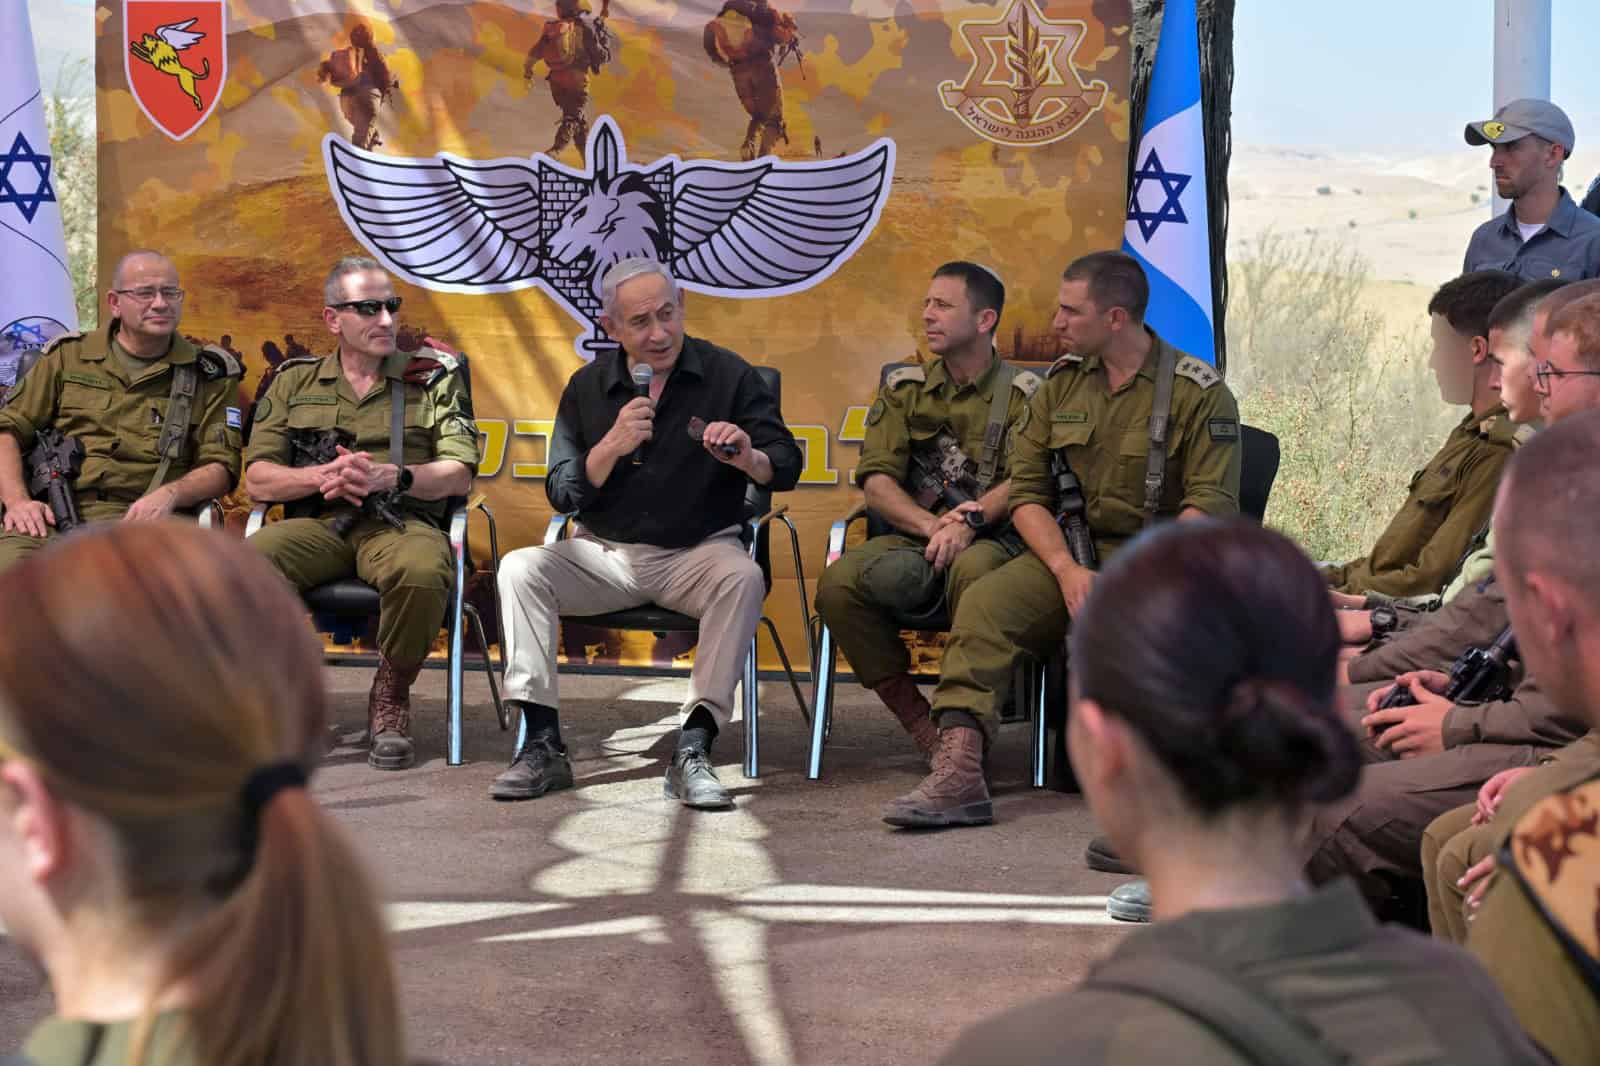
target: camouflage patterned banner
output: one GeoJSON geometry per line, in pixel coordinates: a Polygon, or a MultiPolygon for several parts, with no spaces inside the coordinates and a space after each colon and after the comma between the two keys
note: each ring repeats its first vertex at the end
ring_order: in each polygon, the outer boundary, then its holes
{"type": "MultiPolygon", "coordinates": [[[[499,517],[502,550],[540,541],[550,512],[540,481],[557,399],[569,374],[611,343],[598,322],[598,276],[616,259],[646,253],[669,263],[688,291],[688,330],[783,372],[783,412],[807,451],[801,486],[785,500],[800,525],[808,580],[815,581],[829,522],[852,506],[851,468],[881,363],[911,357],[920,347],[920,305],[930,270],[945,259],[968,258],[993,267],[1009,286],[1000,347],[1023,359],[1050,359],[1058,271],[1075,254],[1119,245],[1124,217],[1128,124],[1129,0],[1000,0],[998,4],[883,3],[775,5],[768,0],[518,0],[514,1],[126,0],[100,9],[98,53],[101,274],[130,247],[157,247],[175,258],[189,293],[184,332],[231,347],[247,364],[246,393],[253,395],[264,371],[286,358],[326,350],[319,284],[336,256],[365,250],[389,265],[406,302],[403,343],[430,336],[469,354],[484,457],[479,484],[499,517]]],[[[688,650],[650,637],[568,633],[570,657],[666,662],[688,650]]],[[[786,537],[774,541],[776,582],[768,607],[793,655],[806,647],[786,537]]]]}

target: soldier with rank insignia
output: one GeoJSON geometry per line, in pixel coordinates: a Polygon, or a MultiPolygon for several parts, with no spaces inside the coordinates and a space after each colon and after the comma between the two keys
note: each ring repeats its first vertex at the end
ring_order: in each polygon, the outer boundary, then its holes
{"type": "Polygon", "coordinates": [[[249,540],[300,590],[352,575],[378,588],[381,599],[378,639],[380,661],[369,698],[370,766],[395,771],[413,765],[409,693],[444,618],[453,568],[444,531],[446,499],[468,493],[478,462],[478,435],[457,360],[441,350],[398,351],[395,320],[401,302],[380,263],[364,257],[345,257],[335,265],[325,284],[323,320],[339,345],[325,357],[286,360],[256,408],[245,456],[245,485],[256,503],[285,502],[288,517],[263,528],[249,540]]]}
{"type": "Polygon", "coordinates": [[[867,430],[855,476],[872,513],[896,530],[850,549],[822,573],[815,602],[861,684],[875,692],[914,740],[925,760],[930,760],[939,743],[928,705],[911,675],[909,653],[899,634],[902,623],[954,611],[966,588],[1021,552],[1022,544],[1008,519],[1010,458],[1040,378],[1003,362],[992,344],[1004,304],[1004,285],[993,272],[972,262],[954,261],[937,268],[923,304],[923,325],[933,361],[891,371],[867,415],[867,430]]]}
{"type": "Polygon", "coordinates": [[[222,348],[197,347],[177,334],[185,297],[175,265],[159,252],[135,251],[118,261],[106,299],[111,322],[104,338],[73,334],[58,337],[12,390],[0,412],[0,503],[5,508],[0,543],[0,570],[15,563],[79,521],[150,520],[190,510],[231,490],[239,474],[240,412],[236,405],[240,364],[222,348]]]}
{"type": "Polygon", "coordinates": [[[1102,561],[1152,521],[1238,513],[1240,438],[1236,400],[1213,367],[1172,347],[1144,323],[1149,284],[1136,258],[1114,251],[1089,254],[1071,263],[1063,274],[1054,326],[1067,351],[1035,394],[1011,459],[1010,518],[1029,549],[973,584],[957,609],[931,711],[940,735],[932,773],[912,793],[889,804],[884,820],[895,826],[930,827],[988,824],[994,817],[981,760],[998,722],[1019,653],[1045,659],[1055,652],[1094,581],[1093,559],[1075,560],[1062,527],[1086,526],[1093,553],[1102,561]]]}
{"type": "Polygon", "coordinates": [[[1493,380],[1496,365],[1490,357],[1488,320],[1495,305],[1522,284],[1515,275],[1499,271],[1475,271],[1443,284],[1429,302],[1432,337],[1431,365],[1445,403],[1471,407],[1426,466],[1412,477],[1407,499],[1367,555],[1344,564],[1324,568],[1332,589],[1351,594],[1377,593],[1401,597],[1432,595],[1442,590],[1488,520],[1499,473],[1515,446],[1518,427],[1510,421],[1493,380]]]}

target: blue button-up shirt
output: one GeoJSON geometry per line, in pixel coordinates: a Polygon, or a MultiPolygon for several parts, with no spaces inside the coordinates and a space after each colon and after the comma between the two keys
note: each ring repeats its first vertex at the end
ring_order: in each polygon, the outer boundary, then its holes
{"type": "Polygon", "coordinates": [[[1464,272],[1493,269],[1508,271],[1528,281],[1552,277],[1570,281],[1600,277],[1600,218],[1580,209],[1564,189],[1545,227],[1524,243],[1521,237],[1514,214],[1510,209],[1478,227],[1469,242],[1464,261],[1464,272]]]}

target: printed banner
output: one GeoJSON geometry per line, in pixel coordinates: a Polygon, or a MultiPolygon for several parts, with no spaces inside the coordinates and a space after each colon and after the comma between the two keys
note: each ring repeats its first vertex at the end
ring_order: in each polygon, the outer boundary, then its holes
{"type": "MultiPolygon", "coordinates": [[[[999,346],[1019,359],[1051,359],[1058,273],[1074,255],[1119,246],[1125,217],[1130,25],[1128,0],[1001,0],[996,4],[707,0],[521,0],[515,1],[123,0],[98,22],[101,280],[124,251],[150,246],[173,256],[189,294],[183,331],[233,349],[247,364],[246,403],[267,369],[288,357],[328,351],[319,289],[338,255],[367,252],[388,265],[405,300],[402,344],[430,336],[469,354],[483,457],[479,485],[499,519],[502,551],[541,542],[551,512],[543,490],[546,445],[565,380],[611,341],[598,323],[598,278],[617,259],[645,253],[670,264],[686,291],[688,331],[782,371],[782,409],[807,454],[800,487],[781,499],[799,526],[808,595],[815,585],[829,524],[859,500],[850,477],[882,363],[919,357],[922,298],[934,266],[964,258],[995,268],[1009,287],[999,346]]],[[[692,647],[674,638],[569,630],[563,637],[568,661],[682,664],[692,647]]],[[[799,588],[785,531],[773,537],[774,592],[767,605],[793,660],[806,661],[799,588]]],[[[474,552],[483,557],[488,538],[474,528],[474,552]]],[[[762,667],[778,665],[764,639],[762,667]]]]}

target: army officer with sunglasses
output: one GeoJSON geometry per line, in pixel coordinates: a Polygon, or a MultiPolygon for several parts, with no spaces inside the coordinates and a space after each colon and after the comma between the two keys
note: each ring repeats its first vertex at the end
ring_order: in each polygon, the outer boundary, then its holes
{"type": "Polygon", "coordinates": [[[347,256],[334,266],[324,286],[323,320],[337,341],[332,354],[285,361],[256,407],[245,453],[245,486],[254,502],[285,504],[286,518],[263,528],[249,539],[300,590],[352,575],[379,589],[381,602],[378,637],[380,661],[369,698],[370,766],[398,771],[414,764],[408,694],[444,618],[452,571],[445,525],[446,498],[468,493],[478,462],[477,432],[457,359],[441,351],[399,351],[396,319],[401,303],[385,270],[373,259],[347,256]]]}

